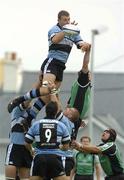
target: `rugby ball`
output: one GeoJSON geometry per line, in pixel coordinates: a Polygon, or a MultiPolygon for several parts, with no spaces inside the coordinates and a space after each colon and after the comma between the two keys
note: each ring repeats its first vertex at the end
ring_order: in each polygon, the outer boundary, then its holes
{"type": "Polygon", "coordinates": [[[69,24],[67,24],[63,26],[63,31],[67,32],[65,33],[75,34],[79,34],[80,32],[79,27],[78,29],[77,25],[69,24]]]}

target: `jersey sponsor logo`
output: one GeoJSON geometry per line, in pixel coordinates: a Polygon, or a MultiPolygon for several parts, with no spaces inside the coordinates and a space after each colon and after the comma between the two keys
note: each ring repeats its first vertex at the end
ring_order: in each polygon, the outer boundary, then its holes
{"type": "Polygon", "coordinates": [[[50,128],[51,129],[55,127],[55,124],[43,124],[43,128],[50,128]]]}

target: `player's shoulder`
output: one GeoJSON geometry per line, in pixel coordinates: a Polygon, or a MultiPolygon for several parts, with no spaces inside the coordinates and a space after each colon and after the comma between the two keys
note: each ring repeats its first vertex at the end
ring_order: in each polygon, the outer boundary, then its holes
{"type": "Polygon", "coordinates": [[[40,125],[40,120],[36,120],[32,122],[32,125],[33,127],[38,125],[39,123],[40,125]]]}
{"type": "Polygon", "coordinates": [[[61,28],[56,24],[57,25],[53,25],[49,30],[48,33],[50,33],[54,31],[57,32],[61,31],[61,28]]]}
{"type": "Polygon", "coordinates": [[[116,145],[115,144],[114,142],[107,142],[107,143],[99,145],[99,147],[101,150],[102,151],[106,151],[106,150],[111,148],[116,145]]]}
{"type": "Polygon", "coordinates": [[[58,126],[59,126],[64,129],[65,127],[66,129],[66,125],[61,121],[58,121],[58,126]]]}

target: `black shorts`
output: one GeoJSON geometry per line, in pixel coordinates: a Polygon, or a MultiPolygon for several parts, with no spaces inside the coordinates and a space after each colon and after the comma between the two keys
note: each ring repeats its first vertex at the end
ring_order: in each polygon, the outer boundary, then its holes
{"type": "Polygon", "coordinates": [[[31,167],[32,159],[33,159],[30,153],[26,148],[24,145],[10,144],[9,144],[7,148],[6,156],[5,161],[5,165],[12,165],[18,167],[22,167],[29,168],[31,167]]]}
{"type": "Polygon", "coordinates": [[[93,180],[93,178],[94,180],[93,175],[80,175],[76,174],[74,178],[74,180],[93,180]]]}
{"type": "Polygon", "coordinates": [[[74,167],[74,158],[72,157],[62,157],[63,165],[63,166],[65,169],[66,176],[70,176],[71,171],[74,167]]]}
{"type": "Polygon", "coordinates": [[[61,157],[57,156],[58,155],[48,154],[40,154],[36,155],[32,163],[31,176],[39,176],[45,178],[45,177],[52,178],[60,176],[65,175],[65,173],[62,163],[61,157]]]}
{"type": "Polygon", "coordinates": [[[62,81],[63,79],[63,72],[65,68],[66,68],[65,63],[62,62],[56,59],[51,58],[47,58],[43,63],[41,66],[41,72],[42,70],[43,74],[48,73],[54,74],[56,76],[56,80],[58,81],[62,81]]]}
{"type": "Polygon", "coordinates": [[[105,176],[105,180],[124,180],[124,174],[120,174],[118,175],[106,177],[105,176]]]}

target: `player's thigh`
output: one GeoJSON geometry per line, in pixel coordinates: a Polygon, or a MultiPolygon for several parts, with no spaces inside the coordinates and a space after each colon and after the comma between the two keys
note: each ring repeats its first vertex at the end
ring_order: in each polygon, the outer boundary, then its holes
{"type": "Polygon", "coordinates": [[[70,177],[71,173],[72,169],[73,171],[74,165],[74,158],[72,157],[66,157],[65,164],[65,168],[66,176],[70,177]]]}
{"type": "Polygon", "coordinates": [[[31,180],[42,180],[44,179],[38,176],[32,176],[28,179],[31,180]]]}
{"type": "Polygon", "coordinates": [[[16,176],[17,169],[16,166],[10,165],[6,165],[5,168],[5,175],[6,177],[10,177],[15,178],[16,176]]]}
{"type": "Polygon", "coordinates": [[[37,88],[37,89],[41,87],[42,85],[43,75],[44,74],[40,71],[38,79],[34,82],[33,81],[32,88],[37,88]]]}
{"type": "Polygon", "coordinates": [[[54,180],[69,180],[67,176],[65,175],[61,175],[63,176],[59,176],[52,179],[54,180]]]}
{"type": "Polygon", "coordinates": [[[30,169],[28,168],[23,167],[18,169],[18,174],[20,178],[29,178],[30,176],[30,169]]]}
{"type": "Polygon", "coordinates": [[[49,82],[49,81],[53,83],[55,82],[56,78],[57,77],[53,74],[51,73],[47,73],[43,75],[43,83],[45,81],[49,82]]]}

